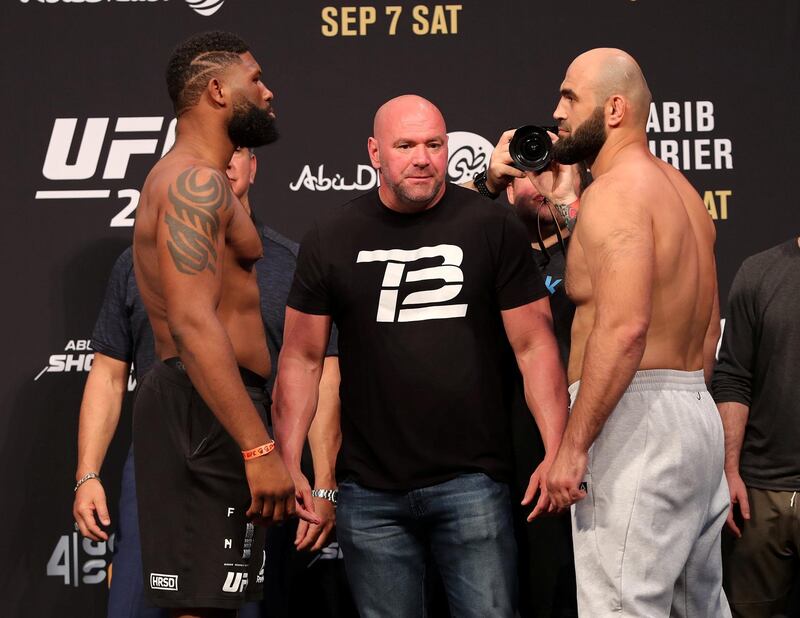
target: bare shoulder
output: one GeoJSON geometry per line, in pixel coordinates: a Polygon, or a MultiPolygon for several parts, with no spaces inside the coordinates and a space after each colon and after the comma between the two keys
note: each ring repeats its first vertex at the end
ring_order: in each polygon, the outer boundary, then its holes
{"type": "Polygon", "coordinates": [[[199,208],[208,212],[212,217],[221,215],[232,206],[231,192],[225,174],[219,170],[206,165],[182,161],[169,162],[161,161],[149,174],[143,190],[156,208],[184,212],[189,208],[199,208]]]}
{"type": "Polygon", "coordinates": [[[581,196],[580,216],[579,220],[594,226],[624,226],[635,223],[642,224],[649,221],[652,185],[648,180],[648,170],[633,170],[618,168],[610,171],[595,179],[581,196]]]}
{"type": "Polygon", "coordinates": [[[143,192],[146,211],[141,214],[149,220],[156,241],[160,249],[170,255],[178,271],[187,274],[195,274],[207,270],[216,273],[219,252],[224,242],[225,232],[234,211],[234,200],[227,177],[220,170],[196,161],[184,159],[160,161],[148,177],[143,192]]]}
{"type": "Polygon", "coordinates": [[[682,173],[671,165],[659,159],[655,159],[660,170],[667,178],[679,195],[686,209],[687,214],[692,221],[707,238],[714,242],[716,238],[716,228],[700,195],[682,173]]]}

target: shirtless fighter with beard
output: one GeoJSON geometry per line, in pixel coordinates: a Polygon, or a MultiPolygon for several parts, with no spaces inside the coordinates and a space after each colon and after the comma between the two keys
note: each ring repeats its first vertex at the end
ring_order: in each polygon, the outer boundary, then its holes
{"type": "Polygon", "coordinates": [[[231,190],[225,171],[236,146],[255,147],[275,140],[271,93],[261,81],[261,68],[242,40],[230,33],[214,32],[193,36],[175,49],[167,68],[168,89],[177,116],[176,145],[151,170],[142,189],[134,233],[134,271],[154,334],[157,360],[141,382],[134,409],[135,462],[146,592],[151,603],[172,609],[175,616],[230,616],[247,600],[260,597],[264,574],[264,531],[252,524],[280,522],[295,513],[294,486],[267,432],[264,388],[271,366],[261,317],[255,263],[262,255],[262,241],[250,217],[231,190]]]}
{"type": "Polygon", "coordinates": [[[594,49],[578,57],[568,68],[554,116],[560,126],[553,156],[562,163],[588,162],[595,180],[581,197],[581,208],[567,259],[566,289],[576,305],[568,371],[572,404],[569,421],[547,482],[552,499],[561,509],[574,504],[572,516],[579,613],[584,616],[695,616],[705,618],[731,616],[721,585],[720,533],[728,511],[728,493],[723,471],[723,434],[720,420],[706,387],[719,330],[714,248],[715,230],[701,199],[681,173],[649,153],[645,132],[651,96],[639,66],[631,56],[617,49],[594,49]]]}

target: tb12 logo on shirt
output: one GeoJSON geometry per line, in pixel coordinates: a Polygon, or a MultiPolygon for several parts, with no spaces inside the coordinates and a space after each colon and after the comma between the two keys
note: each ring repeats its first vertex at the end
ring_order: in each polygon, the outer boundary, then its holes
{"type": "Polygon", "coordinates": [[[464,275],[460,267],[463,260],[463,250],[456,245],[441,244],[435,246],[409,250],[393,249],[385,250],[359,251],[356,263],[387,262],[381,286],[376,318],[376,322],[410,322],[465,317],[468,307],[466,303],[458,304],[449,302],[456,298],[463,288],[464,275]],[[403,282],[418,282],[427,280],[444,282],[439,288],[409,293],[400,300],[399,289],[403,282]],[[423,259],[442,257],[442,265],[413,270],[408,267],[410,263],[423,259]]]}

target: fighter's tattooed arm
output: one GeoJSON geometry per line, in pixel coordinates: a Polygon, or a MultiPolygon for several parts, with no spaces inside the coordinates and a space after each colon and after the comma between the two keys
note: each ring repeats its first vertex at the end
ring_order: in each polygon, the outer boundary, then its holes
{"type": "Polygon", "coordinates": [[[198,168],[190,168],[181,173],[168,190],[168,199],[169,205],[165,214],[165,222],[169,231],[167,246],[174,265],[179,272],[192,275],[200,273],[207,269],[216,274],[218,253],[216,247],[220,230],[220,215],[225,213],[230,207],[231,203],[229,186],[222,174],[198,168]],[[199,177],[209,175],[206,181],[200,182],[199,177]]]}

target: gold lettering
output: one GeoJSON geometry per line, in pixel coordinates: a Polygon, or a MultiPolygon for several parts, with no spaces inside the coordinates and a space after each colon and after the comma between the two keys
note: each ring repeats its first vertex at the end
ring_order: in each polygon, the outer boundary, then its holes
{"type": "Polygon", "coordinates": [[[412,28],[415,35],[425,35],[429,33],[430,25],[427,17],[429,10],[427,6],[423,5],[416,5],[412,10],[412,14],[414,21],[412,28]]]}
{"type": "Polygon", "coordinates": [[[359,10],[360,17],[359,24],[359,33],[362,37],[366,35],[368,26],[376,22],[376,9],[372,6],[362,6],[359,10]]]}
{"type": "Polygon", "coordinates": [[[442,5],[435,5],[430,33],[431,35],[439,34],[448,34],[447,20],[446,20],[444,8],[442,5]]]}
{"type": "Polygon", "coordinates": [[[396,29],[398,20],[403,8],[402,6],[392,5],[385,7],[386,15],[391,15],[391,21],[389,29],[389,35],[393,37],[396,33],[396,29]]]}
{"type": "Polygon", "coordinates": [[[706,207],[710,215],[713,220],[719,219],[716,204],[714,200],[714,191],[709,190],[704,192],[703,200],[706,207]]]}
{"type": "Polygon", "coordinates": [[[445,9],[450,13],[450,34],[458,34],[458,14],[462,9],[462,5],[445,5],[445,9]]]}
{"type": "Polygon", "coordinates": [[[720,204],[720,218],[724,220],[728,220],[728,197],[733,195],[731,190],[716,190],[715,195],[719,198],[720,204]]]}
{"type": "Polygon", "coordinates": [[[321,28],[322,35],[328,37],[335,37],[338,33],[338,25],[336,18],[338,12],[336,7],[329,6],[323,8],[321,15],[323,22],[324,22],[321,28]]]}
{"type": "Polygon", "coordinates": [[[341,7],[341,36],[355,36],[358,32],[352,27],[356,22],[356,12],[357,6],[341,7]]]}

